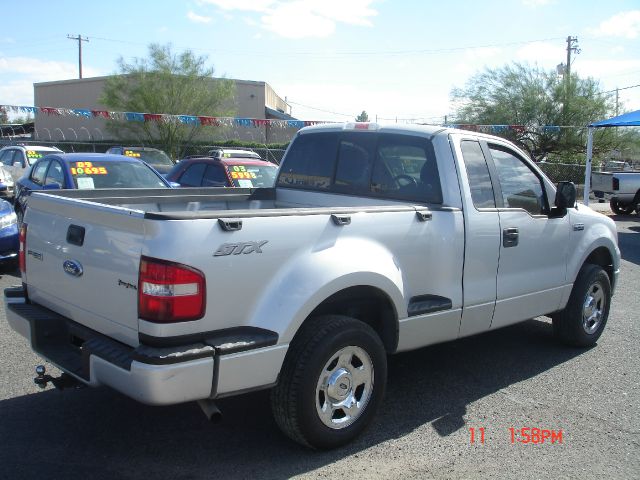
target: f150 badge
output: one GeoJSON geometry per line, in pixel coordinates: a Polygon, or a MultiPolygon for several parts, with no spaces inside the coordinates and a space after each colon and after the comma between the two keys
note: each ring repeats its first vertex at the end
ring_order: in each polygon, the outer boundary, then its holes
{"type": "Polygon", "coordinates": [[[235,243],[227,243],[223,244],[218,248],[214,254],[214,256],[222,256],[246,254],[257,253],[262,253],[261,248],[269,241],[264,240],[262,241],[254,241],[235,243]]]}

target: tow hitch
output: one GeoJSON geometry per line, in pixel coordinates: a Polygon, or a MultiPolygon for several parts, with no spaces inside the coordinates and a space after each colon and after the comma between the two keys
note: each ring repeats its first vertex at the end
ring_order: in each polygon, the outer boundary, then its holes
{"type": "Polygon", "coordinates": [[[38,365],[35,370],[37,375],[34,379],[34,383],[42,389],[46,388],[48,383],[51,383],[57,389],[72,388],[79,388],[83,386],[83,384],[67,373],[63,373],[57,378],[46,374],[46,368],[42,365],[38,365]]]}

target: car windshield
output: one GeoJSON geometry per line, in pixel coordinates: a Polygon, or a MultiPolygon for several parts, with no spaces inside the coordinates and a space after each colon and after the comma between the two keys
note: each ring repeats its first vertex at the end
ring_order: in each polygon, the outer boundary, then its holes
{"type": "Polygon", "coordinates": [[[167,185],[147,166],[142,163],[131,161],[111,161],[107,162],[95,161],[81,161],[70,163],[70,169],[76,189],[116,188],[167,188],[167,185]]]}
{"type": "Polygon", "coordinates": [[[173,164],[172,160],[161,150],[144,148],[125,148],[123,154],[130,157],[137,158],[141,159],[147,163],[154,165],[165,165],[172,166],[173,164]]]}
{"type": "Polygon", "coordinates": [[[277,169],[275,166],[263,165],[237,164],[227,166],[227,170],[235,187],[246,188],[269,188],[274,186],[277,169]]]}
{"type": "Polygon", "coordinates": [[[36,161],[45,156],[52,153],[59,152],[56,150],[46,150],[39,148],[32,148],[34,149],[29,149],[25,151],[25,152],[29,165],[33,165],[36,161]]]}

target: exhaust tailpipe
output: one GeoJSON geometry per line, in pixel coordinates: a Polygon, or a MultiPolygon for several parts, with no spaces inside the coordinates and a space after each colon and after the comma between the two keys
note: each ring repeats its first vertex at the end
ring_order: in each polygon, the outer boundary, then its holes
{"type": "Polygon", "coordinates": [[[221,412],[213,400],[209,399],[197,400],[198,404],[201,408],[207,419],[213,423],[217,423],[221,421],[222,417],[222,413],[221,412]]]}

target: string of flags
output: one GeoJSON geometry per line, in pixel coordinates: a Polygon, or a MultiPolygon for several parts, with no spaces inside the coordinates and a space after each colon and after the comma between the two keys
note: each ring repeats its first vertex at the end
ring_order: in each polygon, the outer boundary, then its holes
{"type": "Polygon", "coordinates": [[[262,127],[269,126],[279,128],[294,128],[298,129],[308,126],[331,122],[319,121],[313,121],[243,118],[237,117],[222,117],[164,114],[133,112],[114,112],[102,110],[78,109],[47,107],[0,105],[0,109],[8,112],[25,114],[35,116],[39,115],[56,116],[71,116],[89,118],[101,118],[118,121],[139,122],[174,123],[196,126],[208,126],[221,127],[225,126],[254,127],[262,127]]]}
{"type": "MultiPolygon", "coordinates": [[[[35,116],[44,114],[50,116],[71,116],[89,118],[100,118],[118,121],[140,122],[175,123],[196,126],[233,127],[260,127],[293,128],[298,129],[308,126],[321,124],[334,123],[326,121],[313,121],[247,118],[235,117],[221,117],[130,112],[114,112],[102,110],[78,109],[47,107],[0,105],[0,109],[8,112],[25,114],[35,116]]],[[[498,134],[503,134],[510,131],[519,134],[532,130],[540,130],[546,133],[559,133],[562,128],[569,128],[574,129],[583,127],[571,126],[543,125],[532,128],[522,125],[487,125],[465,124],[447,124],[443,127],[461,129],[483,133],[498,134]]]]}

